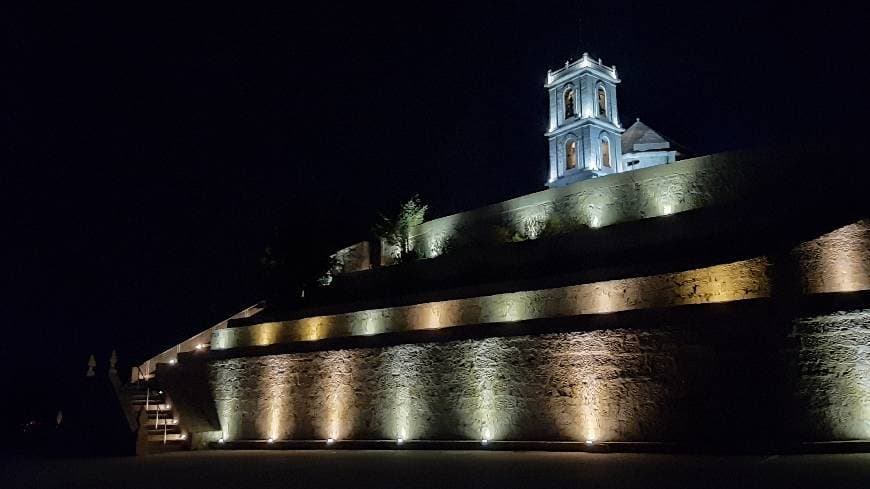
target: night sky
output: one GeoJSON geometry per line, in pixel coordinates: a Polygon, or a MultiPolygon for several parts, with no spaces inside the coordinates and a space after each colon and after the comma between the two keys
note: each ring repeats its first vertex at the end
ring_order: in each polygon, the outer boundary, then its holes
{"type": "Polygon", "coordinates": [[[54,387],[84,373],[90,352],[103,363],[115,347],[124,366],[139,362],[252,303],[260,297],[259,258],[278,233],[325,253],[368,237],[375,216],[418,191],[438,216],[541,190],[547,172],[545,72],[586,51],[620,70],[619,111],[626,128],[636,117],[698,154],[794,142],[842,133],[859,125],[857,102],[864,99],[862,17],[821,2],[811,11],[794,10],[771,3],[586,2],[405,3],[388,11],[371,3],[288,2],[276,9],[241,2],[232,10],[215,5],[162,7],[139,2],[53,6],[18,5],[1,17],[6,38],[0,78],[4,84],[2,201],[7,220],[3,235],[2,357],[4,390],[15,397],[37,394],[18,408],[57,404],[54,387]]]}

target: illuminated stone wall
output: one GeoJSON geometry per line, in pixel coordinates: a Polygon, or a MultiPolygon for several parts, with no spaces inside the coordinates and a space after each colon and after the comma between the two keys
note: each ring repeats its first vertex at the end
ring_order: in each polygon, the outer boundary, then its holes
{"type": "Polygon", "coordinates": [[[349,246],[338,251],[332,257],[335,261],[335,273],[350,273],[371,269],[370,252],[370,245],[368,241],[362,241],[349,246]]]}
{"type": "MultiPolygon", "coordinates": [[[[768,152],[733,152],[698,157],[664,165],[586,180],[564,187],[545,190],[481,208],[428,221],[420,226],[414,240],[415,249],[424,257],[438,256],[456,235],[480,232],[481,228],[494,225],[504,228],[514,235],[529,239],[535,239],[545,227],[552,213],[558,214],[562,226],[584,226],[595,228],[733,202],[743,197],[757,195],[758,189],[776,180],[774,176],[779,169],[792,167],[794,162],[783,163],[789,156],[768,152]]],[[[382,249],[382,263],[391,264],[395,251],[385,245],[382,249]]]]}
{"type": "MultiPolygon", "coordinates": [[[[551,289],[522,291],[461,299],[428,302],[405,306],[361,310],[343,314],[308,317],[296,320],[263,323],[250,326],[215,330],[211,344],[212,349],[218,350],[299,341],[314,341],[328,338],[453,327],[466,325],[518,321],[684,305],[712,303],[770,297],[771,261],[765,257],[678,272],[590,283],[551,289]]],[[[797,246],[790,254],[790,264],[798,270],[801,293],[806,294],[853,292],[870,289],[870,220],[865,219],[833,231],[797,246]]]]}
{"type": "Polygon", "coordinates": [[[547,334],[226,359],[210,362],[211,382],[223,431],[226,439],[446,439],[650,441],[680,440],[709,441],[727,437],[752,438],[768,430],[801,439],[849,439],[870,437],[870,311],[864,310],[796,321],[793,334],[800,337],[800,347],[790,347],[787,329],[773,342],[754,319],[730,325],[686,324],[643,329],[641,324],[626,324],[627,329],[547,334]]]}
{"type": "Polygon", "coordinates": [[[581,315],[680,305],[712,303],[766,297],[770,294],[768,276],[769,263],[764,257],[674,273],[606,281],[552,289],[525,291],[396,307],[364,310],[343,314],[307,317],[299,320],[272,322],[215,331],[211,345],[212,349],[219,350],[251,346],[263,346],[282,342],[311,341],[337,337],[453,327],[467,325],[581,315]]]}
{"type": "Polygon", "coordinates": [[[676,338],[666,339],[669,333],[633,333],[627,337],[623,331],[544,335],[537,337],[501,338],[434,344],[403,345],[386,348],[345,350],[221,360],[212,363],[212,382],[219,415],[226,439],[399,439],[561,439],[565,440],[606,439],[654,439],[666,435],[667,405],[656,386],[667,379],[676,384],[678,374],[673,351],[662,350],[659,343],[677,344],[676,338]]]}
{"type": "MultiPolygon", "coordinates": [[[[692,270],[561,287],[435,302],[215,330],[212,350],[252,349],[209,362],[209,380],[224,435],[228,439],[451,439],[664,441],[669,440],[765,439],[830,440],[870,438],[870,309],[860,309],[792,320],[782,317],[775,306],[756,307],[744,299],[777,300],[770,288],[771,261],[764,257],[692,270]],[[517,325],[511,336],[400,345],[256,356],[256,347],[352,336],[508,322],[535,320],[517,325]],[[606,314],[616,318],[611,329],[556,333],[540,328],[552,317],[571,322],[587,314],[606,314]],[[637,322],[642,309],[720,304],[701,316],[654,313],[655,325],[637,322]],[[744,308],[735,316],[722,315],[731,308],[744,308]]],[[[863,220],[796,247],[783,267],[799,269],[802,294],[838,293],[856,297],[853,292],[870,290],[870,221],[863,220]]],[[[800,296],[786,296],[785,302],[801,301],[800,296]]]]}
{"type": "Polygon", "coordinates": [[[870,220],[863,220],[856,223],[843,227],[800,245],[793,252],[800,266],[801,286],[804,293],[847,292],[870,289],[870,220]]]}
{"type": "Polygon", "coordinates": [[[799,342],[795,369],[798,373],[794,403],[796,423],[807,427],[808,435],[820,439],[870,439],[870,309],[817,316],[796,321],[793,334],[799,342]]]}

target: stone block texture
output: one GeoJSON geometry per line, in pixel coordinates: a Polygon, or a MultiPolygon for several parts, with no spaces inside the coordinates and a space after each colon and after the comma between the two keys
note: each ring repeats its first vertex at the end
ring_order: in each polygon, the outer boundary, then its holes
{"type": "Polygon", "coordinates": [[[245,327],[229,328],[214,332],[212,348],[219,350],[297,341],[314,341],[328,338],[453,327],[478,324],[519,321],[692,304],[701,304],[769,297],[768,262],[765,257],[673,273],[606,281],[559,288],[516,292],[387,308],[364,310],[328,316],[313,316],[291,321],[269,322],[245,327]]]}
{"type": "Polygon", "coordinates": [[[770,325],[763,317],[736,324],[674,324],[647,329],[630,323],[623,329],[533,335],[223,359],[209,362],[209,378],[224,436],[228,439],[449,439],[649,441],[699,441],[767,439],[771,436],[807,440],[870,438],[870,310],[858,310],[770,325]]]}
{"type": "MultiPolygon", "coordinates": [[[[497,226],[513,235],[532,240],[544,230],[551,216],[556,215],[563,226],[595,228],[713,206],[729,204],[753,196],[766,193],[763,189],[772,182],[781,182],[777,172],[785,166],[777,165],[788,156],[764,152],[732,152],[698,157],[655,167],[621,173],[583,181],[564,187],[545,190],[481,208],[428,221],[419,226],[413,239],[415,251],[422,257],[438,256],[453,238],[478,233],[489,226],[497,226]]],[[[383,246],[382,263],[392,264],[395,250],[383,246]]]]}
{"type": "Polygon", "coordinates": [[[798,340],[797,353],[790,358],[794,362],[795,380],[793,409],[796,424],[807,427],[807,436],[818,439],[870,439],[870,310],[844,312],[803,319],[795,322],[792,335],[798,340]]]}

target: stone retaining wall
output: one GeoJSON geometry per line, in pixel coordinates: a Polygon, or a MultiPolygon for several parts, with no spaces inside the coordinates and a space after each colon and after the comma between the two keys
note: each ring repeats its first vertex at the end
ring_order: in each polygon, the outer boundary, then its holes
{"type": "MultiPolygon", "coordinates": [[[[269,322],[249,326],[214,330],[211,349],[219,350],[300,341],[314,341],[327,338],[429,329],[435,329],[485,323],[508,322],[683,305],[712,303],[769,297],[771,293],[770,277],[773,273],[770,260],[764,256],[752,259],[679,272],[590,283],[550,289],[523,291],[461,299],[428,302],[405,306],[361,310],[343,314],[308,317],[296,320],[269,322]]],[[[809,294],[870,290],[870,220],[861,220],[799,245],[791,253],[790,263],[782,265],[796,268],[801,293],[809,294]]]]}
{"type": "Polygon", "coordinates": [[[776,437],[824,440],[870,438],[870,309],[797,320],[792,330],[765,323],[770,318],[747,318],[739,324],[677,324],[645,330],[641,324],[628,324],[622,329],[509,337],[215,360],[209,364],[211,383],[224,436],[228,440],[253,439],[480,439],[515,440],[688,441],[715,442],[733,437],[746,440],[776,437]],[[770,329],[784,331],[771,337],[770,329]]]}
{"type": "MultiPolygon", "coordinates": [[[[778,151],[741,151],[702,156],[664,165],[587,180],[564,187],[548,189],[484,207],[431,220],[419,226],[413,240],[415,251],[422,257],[429,258],[440,255],[446,248],[456,245],[456,240],[494,239],[486,228],[497,227],[496,235],[507,234],[517,239],[535,239],[553,223],[550,218],[556,215],[560,227],[571,228],[595,228],[734,202],[740,199],[753,199],[770,192],[763,189],[771,185],[793,185],[796,194],[800,194],[799,186],[789,181],[785,168],[794,173],[803,163],[813,160],[812,154],[789,155],[778,151]]],[[[396,250],[382,244],[382,264],[393,264],[396,250]]]]}
{"type": "Polygon", "coordinates": [[[768,263],[765,257],[681,272],[600,282],[550,289],[516,292],[387,308],[363,310],[344,314],[308,317],[297,320],[264,323],[215,331],[211,345],[213,351],[299,341],[313,341],[344,336],[367,335],[415,330],[444,328],[487,323],[524,321],[534,319],[604,313],[656,307],[723,302],[769,296],[768,263]]]}
{"type": "MultiPolygon", "coordinates": [[[[859,308],[809,317],[784,317],[773,305],[771,281],[771,261],[763,257],[700,269],[548,289],[427,303],[217,330],[211,345],[220,356],[207,361],[207,375],[224,438],[228,440],[267,439],[448,439],[654,441],[686,441],[709,443],[762,440],[838,440],[870,438],[870,312],[863,301],[859,308]],[[509,336],[372,347],[360,347],[268,355],[252,353],[258,347],[343,337],[527,320],[509,336]],[[590,313],[613,319],[606,330],[560,332],[536,327],[556,321],[576,322],[590,313]],[[675,314],[689,304],[704,310],[701,314],[675,314]],[[764,307],[748,308],[746,299],[759,299],[764,307]],[[670,307],[643,317],[638,310],[670,307]]],[[[843,296],[870,289],[870,221],[862,220],[796,247],[782,270],[795,268],[801,287],[787,301],[800,301],[809,295],[836,293],[843,296]]]]}

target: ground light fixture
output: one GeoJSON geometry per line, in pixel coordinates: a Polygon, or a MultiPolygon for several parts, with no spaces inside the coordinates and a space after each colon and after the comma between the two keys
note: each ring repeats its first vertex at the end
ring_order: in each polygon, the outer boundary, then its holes
{"type": "Polygon", "coordinates": [[[328,445],[332,445],[335,441],[334,438],[329,438],[326,440],[326,444],[328,445]]]}
{"type": "Polygon", "coordinates": [[[169,362],[170,365],[175,365],[177,362],[177,360],[175,359],[170,359],[169,362]]]}
{"type": "Polygon", "coordinates": [[[594,440],[590,439],[588,439],[585,441],[586,445],[592,445],[594,444],[594,440]]]}
{"type": "Polygon", "coordinates": [[[397,441],[397,445],[402,445],[404,441],[404,439],[402,438],[398,438],[397,441]]]}
{"type": "Polygon", "coordinates": [[[488,446],[489,440],[485,438],[481,440],[481,445],[486,446],[487,444],[488,446]]]}
{"type": "Polygon", "coordinates": [[[218,443],[220,444],[224,444],[225,443],[225,439],[222,437],[218,439],[218,443]]]}
{"type": "Polygon", "coordinates": [[[267,442],[271,444],[274,443],[274,438],[270,438],[272,437],[268,438],[267,442]]]}

